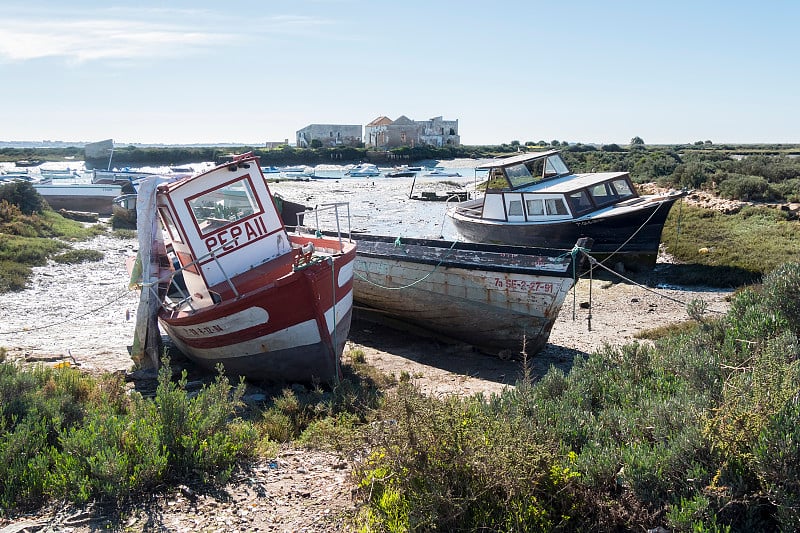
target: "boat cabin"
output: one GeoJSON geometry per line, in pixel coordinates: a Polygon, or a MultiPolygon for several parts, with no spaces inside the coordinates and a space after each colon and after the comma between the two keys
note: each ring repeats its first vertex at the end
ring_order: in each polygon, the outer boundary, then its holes
{"type": "Polygon", "coordinates": [[[183,278],[195,308],[213,305],[217,293],[232,285],[230,280],[278,257],[292,253],[291,242],[256,160],[231,163],[217,170],[161,185],[158,190],[157,209],[168,240],[183,270],[183,278]]]}
{"type": "Polygon", "coordinates": [[[620,172],[573,174],[557,151],[548,151],[520,155],[495,161],[480,166],[475,169],[488,171],[485,194],[482,199],[459,206],[459,210],[484,219],[511,222],[548,222],[573,219],[638,197],[628,173],[620,172]]]}

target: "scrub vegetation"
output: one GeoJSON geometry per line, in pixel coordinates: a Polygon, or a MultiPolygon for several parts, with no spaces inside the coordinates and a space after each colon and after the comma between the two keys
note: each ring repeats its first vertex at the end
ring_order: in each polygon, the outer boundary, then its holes
{"type": "Polygon", "coordinates": [[[99,260],[103,257],[89,251],[69,250],[71,242],[82,240],[106,231],[102,223],[88,227],[78,222],[65,218],[51,210],[47,204],[29,183],[21,182],[0,185],[0,293],[24,289],[31,275],[31,267],[45,265],[49,257],[60,262],[70,263],[99,260]]]}

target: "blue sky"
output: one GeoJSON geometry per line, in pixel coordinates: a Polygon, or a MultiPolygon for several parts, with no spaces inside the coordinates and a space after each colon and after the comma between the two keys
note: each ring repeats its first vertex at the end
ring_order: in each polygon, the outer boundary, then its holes
{"type": "Polygon", "coordinates": [[[458,120],[463,145],[546,140],[627,144],[635,135],[650,143],[682,143],[708,139],[716,143],[800,143],[800,1],[677,1],[487,1],[352,0],[119,2],[10,0],[3,2],[0,30],[0,140],[94,141],[112,137],[117,143],[260,143],[294,138],[297,130],[311,124],[366,124],[378,116],[458,120]]]}

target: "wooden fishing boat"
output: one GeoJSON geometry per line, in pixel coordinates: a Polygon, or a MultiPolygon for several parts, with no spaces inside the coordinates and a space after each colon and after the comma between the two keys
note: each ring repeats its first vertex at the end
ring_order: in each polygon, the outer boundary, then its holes
{"type": "Polygon", "coordinates": [[[545,346],[566,295],[573,285],[577,269],[589,248],[590,240],[580,239],[572,249],[550,249],[419,239],[354,234],[352,238],[357,244],[358,251],[355,263],[353,289],[357,310],[380,320],[390,319],[410,324],[444,338],[471,344],[483,352],[515,356],[520,356],[524,337],[526,353],[532,356],[545,346]]]}
{"type": "Polygon", "coordinates": [[[301,233],[288,234],[255,156],[246,153],[211,170],[171,181],[148,178],[140,184],[137,200],[137,222],[140,245],[138,264],[131,277],[143,286],[131,356],[143,366],[157,365],[158,347],[157,321],[181,352],[209,370],[221,363],[228,375],[237,375],[260,381],[335,382],[340,376],[340,357],[349,332],[352,312],[352,277],[356,248],[353,242],[301,233]]]}
{"type": "Polygon", "coordinates": [[[631,267],[651,267],[655,264],[664,224],[671,207],[686,192],[674,190],[664,194],[644,196],[638,194],[627,172],[613,172],[573,174],[556,150],[523,154],[493,161],[476,168],[488,172],[485,195],[462,202],[447,210],[447,215],[462,238],[474,242],[499,243],[525,246],[567,247],[583,236],[593,239],[593,255],[604,260],[611,256],[631,267]]]}

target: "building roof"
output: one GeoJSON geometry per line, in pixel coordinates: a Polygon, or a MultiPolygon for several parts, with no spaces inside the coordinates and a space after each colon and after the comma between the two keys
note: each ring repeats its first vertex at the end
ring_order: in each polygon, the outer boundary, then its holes
{"type": "Polygon", "coordinates": [[[375,126],[392,124],[392,120],[385,116],[381,116],[368,123],[367,126],[375,126]]]}

